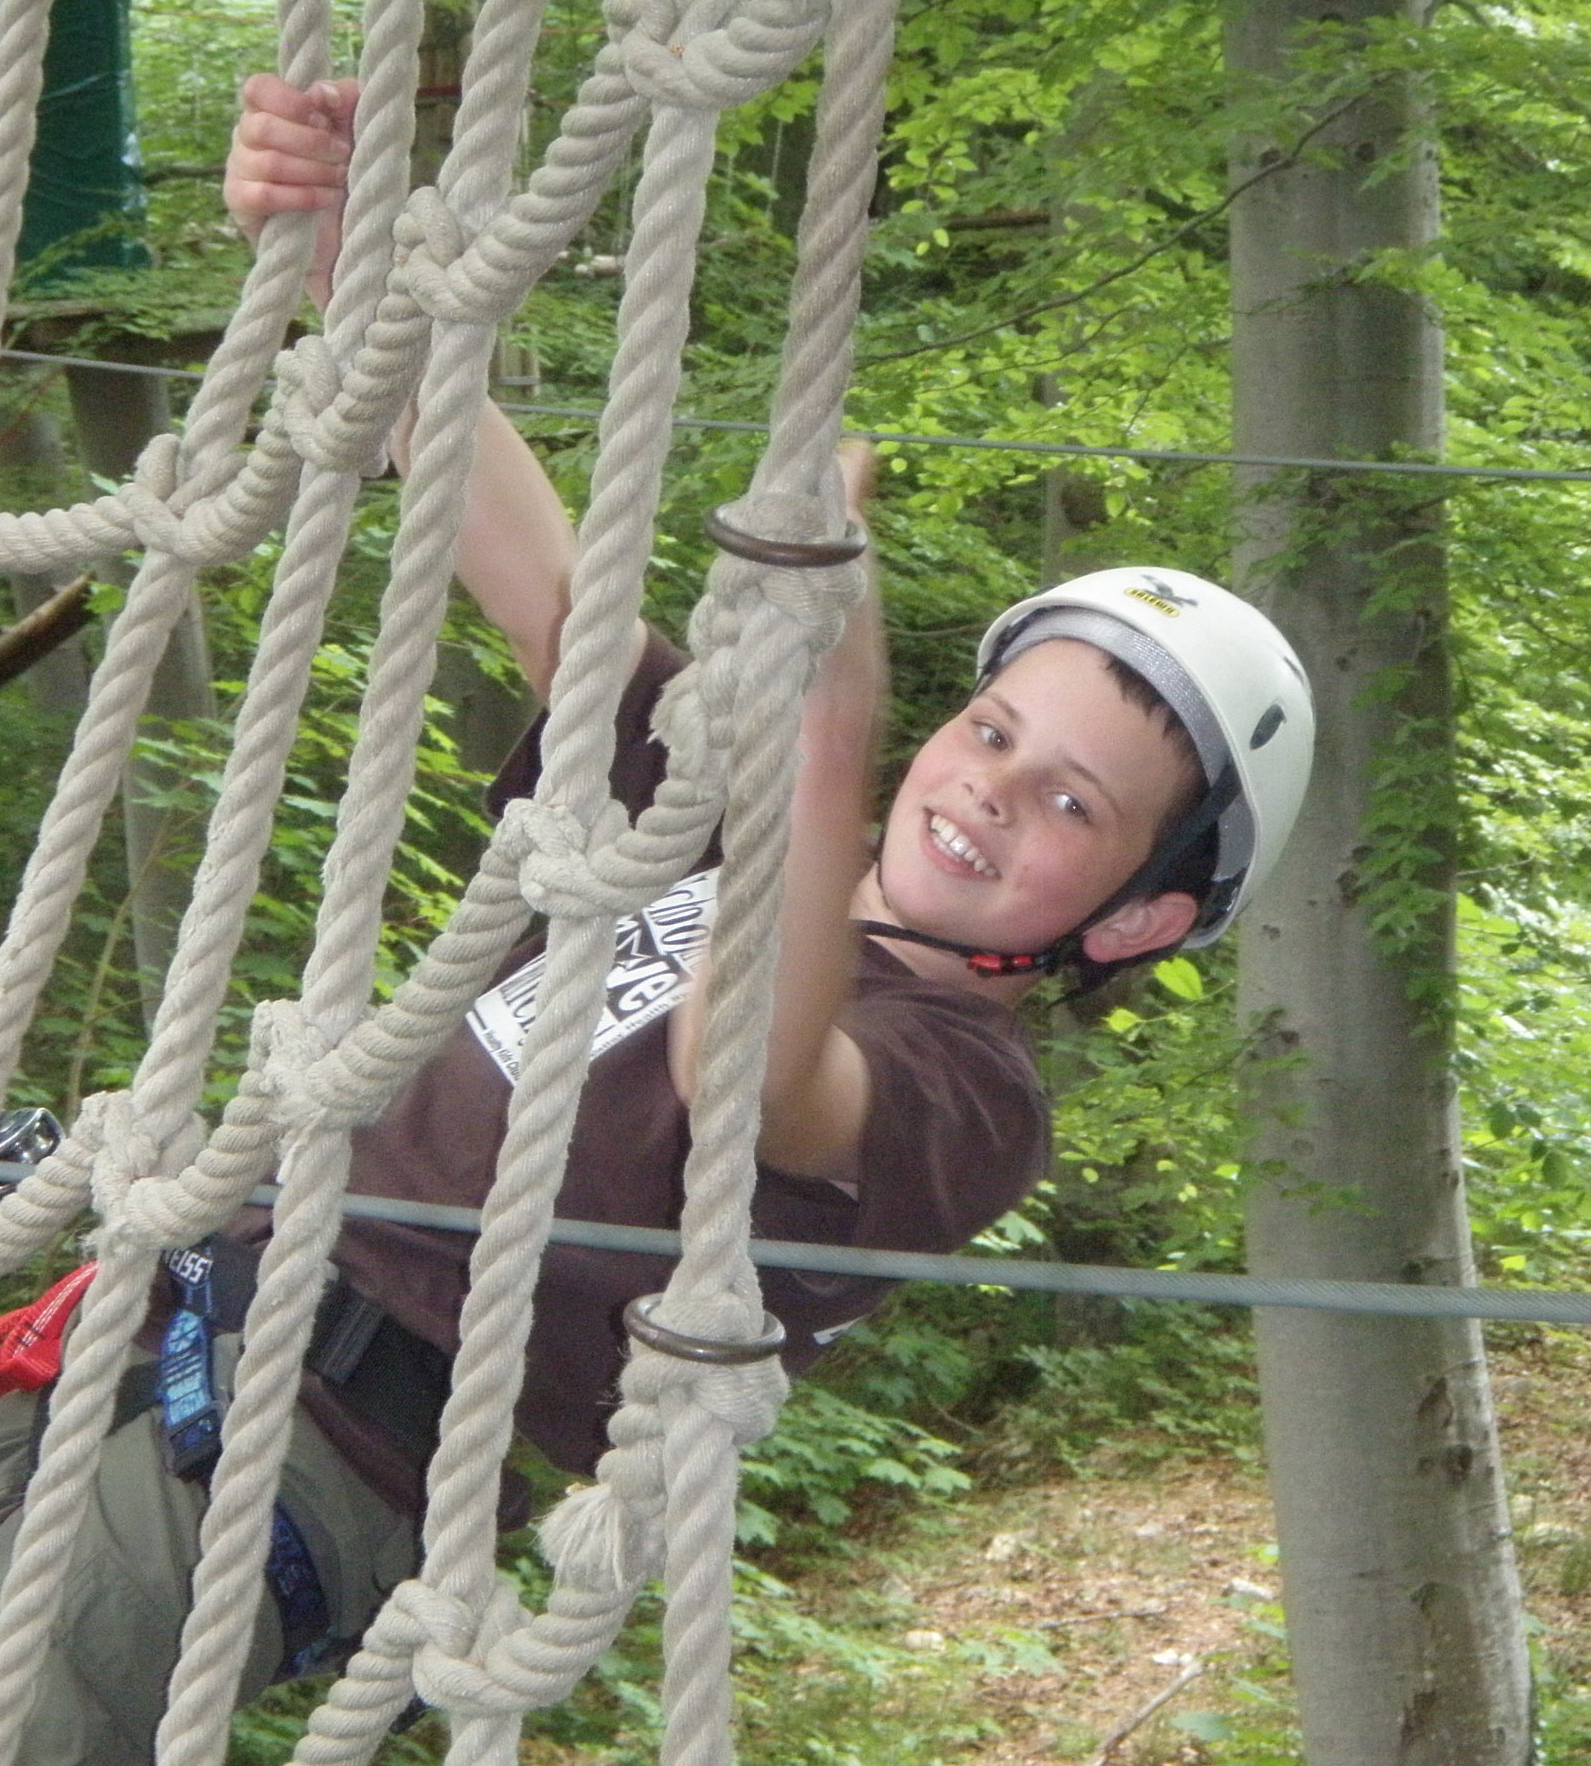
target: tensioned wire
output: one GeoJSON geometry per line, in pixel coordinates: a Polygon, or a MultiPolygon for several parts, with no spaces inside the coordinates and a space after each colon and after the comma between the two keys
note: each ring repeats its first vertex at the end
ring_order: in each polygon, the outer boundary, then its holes
{"type": "MultiPolygon", "coordinates": [[[[752,1261],[761,1266],[898,1281],[1006,1287],[1034,1291],[1236,1306],[1275,1306],[1411,1317],[1457,1317],[1566,1325],[1591,1324],[1591,1292],[1501,1289],[1305,1279],[1275,1279],[1192,1271],[1174,1271],[881,1250],[804,1242],[753,1239],[750,1246],[752,1261]]],[[[681,1243],[678,1231],[555,1218],[550,1241],[585,1248],[678,1257],[681,1243]]],[[[349,1193],[342,1201],[345,1216],[467,1234],[480,1231],[479,1210],[349,1193]]],[[[279,1193],[274,1185],[261,1185],[248,1198],[250,1205],[272,1207],[279,1193]]],[[[0,1183],[20,1181],[31,1167],[0,1162],[0,1183]]]]}
{"type": "MultiPolygon", "coordinates": [[[[1237,1306],[1281,1306],[1398,1316],[1445,1316],[1562,1324],[1591,1324],[1591,1293],[1439,1287],[1425,1285],[1269,1278],[889,1251],[782,1241],[751,1241],[752,1260],[759,1265],[892,1280],[909,1280],[1237,1306]]],[[[1508,481],[1591,482],[1591,471],[1448,465],[1429,462],[1322,459],[1087,445],[858,429],[849,433],[898,444],[1059,456],[1508,481]]],[[[553,1242],[603,1249],[678,1256],[681,1236],[673,1231],[556,1219],[550,1232],[553,1242]]],[[[351,1195],[343,1201],[346,1214],[462,1232],[479,1231],[478,1210],[351,1195]]],[[[192,370],[0,349],[0,358],[58,367],[82,367],[178,379],[203,378],[192,370]]],[[[584,407],[504,402],[505,412],[597,422],[601,413],[584,407]]],[[[765,435],[767,424],[674,415],[674,427],[765,435]]],[[[270,1207],[277,1192],[263,1185],[250,1200],[270,1207]]],[[[0,1164],[0,1180],[21,1178],[25,1170],[0,1164]]]]}
{"type": "MultiPolygon", "coordinates": [[[[1259,1277],[879,1250],[803,1242],[752,1239],[749,1254],[756,1265],[890,1280],[1007,1287],[1038,1291],[1239,1306],[1276,1306],[1412,1317],[1455,1317],[1561,1324],[1591,1324],[1591,1293],[1259,1277]]],[[[675,1231],[555,1218],[550,1241],[589,1248],[678,1257],[681,1236],[675,1231]]],[[[342,1201],[344,1215],[465,1233],[479,1231],[478,1210],[347,1193],[342,1201]]],[[[251,1205],[272,1206],[278,1191],[266,1184],[250,1194],[251,1205]]]]}
{"type": "MultiPolygon", "coordinates": [[[[1455,465],[1450,463],[1297,457],[1066,443],[859,428],[846,430],[846,436],[909,446],[945,447],[970,451],[1002,451],[1026,455],[1133,460],[1149,463],[1213,465],[1499,481],[1591,483],[1591,470],[1455,465]]],[[[3,349],[0,359],[62,367],[79,367],[194,381],[203,379],[199,371],[9,349],[3,349]]],[[[500,401],[504,412],[598,423],[601,411],[586,407],[500,401]]],[[[758,422],[673,415],[674,428],[767,435],[768,425],[758,422]]],[[[513,380],[497,382],[511,388],[513,380]]]]}

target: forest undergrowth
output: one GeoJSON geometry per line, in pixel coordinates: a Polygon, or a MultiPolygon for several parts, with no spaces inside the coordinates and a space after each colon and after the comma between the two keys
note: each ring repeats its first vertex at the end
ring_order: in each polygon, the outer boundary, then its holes
{"type": "MultiPolygon", "coordinates": [[[[778,1487],[779,1454],[807,1461],[807,1491],[824,1487],[801,1443],[836,1427],[836,1413],[805,1395],[794,1408],[783,1449],[753,1451],[748,1478],[747,1544],[737,1570],[737,1744],[743,1766],[1299,1766],[1278,1571],[1244,1331],[1209,1315],[1140,1307],[1120,1335],[1070,1359],[1071,1391],[1049,1382],[939,1455],[906,1437],[894,1443],[902,1458],[852,1456],[865,1475],[827,1485],[838,1524],[778,1487]],[[1185,1376],[1200,1343],[1218,1345],[1196,1381],[1185,1376]],[[1158,1363],[1165,1382],[1158,1400],[1139,1377],[1158,1363]],[[1054,1456],[1041,1467],[1035,1444],[1047,1438],[1054,1456]]],[[[1591,1342],[1572,1332],[1509,1325],[1491,1330],[1492,1364],[1536,1668],[1539,1766],[1572,1766],[1591,1750],[1591,1342]]],[[[619,1643],[566,1704],[528,1720],[522,1766],[647,1766],[659,1742],[659,1599],[647,1595],[619,1643]]],[[[315,1686],[276,1690],[238,1718],[228,1766],[261,1766],[286,1758],[315,1686]]],[[[383,1748],[382,1766],[434,1766],[446,1751],[442,1720],[430,1717],[383,1748]]],[[[503,1561],[534,1603],[546,1586],[529,1534],[505,1541],[503,1561]]]]}

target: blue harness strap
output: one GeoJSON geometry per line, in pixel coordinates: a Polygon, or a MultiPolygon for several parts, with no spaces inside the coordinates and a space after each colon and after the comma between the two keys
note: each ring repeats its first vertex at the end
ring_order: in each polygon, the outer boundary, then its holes
{"type": "MultiPolygon", "coordinates": [[[[193,1248],[165,1253],[164,1261],[176,1287],[178,1304],[163,1333],[155,1391],[163,1419],[163,1450],[168,1469],[179,1478],[206,1484],[219,1456],[226,1398],[215,1380],[214,1350],[216,1309],[212,1278],[216,1262],[208,1240],[193,1248]]],[[[278,1610],[285,1651],[275,1679],[294,1679],[322,1662],[338,1645],[330,1633],[330,1614],[324,1590],[303,1534],[280,1498],[273,1508],[265,1577],[278,1610]]]]}
{"type": "Polygon", "coordinates": [[[338,1641],[330,1635],[330,1616],[321,1582],[301,1530],[279,1498],[274,1505],[265,1574],[277,1606],[284,1640],[284,1655],[275,1677],[278,1681],[292,1679],[311,1671],[337,1647],[338,1641]]]}
{"type": "Polygon", "coordinates": [[[164,1261],[178,1292],[178,1305],[165,1328],[160,1349],[157,1394],[164,1421],[163,1446],[168,1469],[177,1477],[206,1479],[218,1456],[225,1401],[215,1382],[213,1347],[215,1334],[211,1290],[213,1257],[206,1243],[190,1249],[165,1253],[164,1261]]]}

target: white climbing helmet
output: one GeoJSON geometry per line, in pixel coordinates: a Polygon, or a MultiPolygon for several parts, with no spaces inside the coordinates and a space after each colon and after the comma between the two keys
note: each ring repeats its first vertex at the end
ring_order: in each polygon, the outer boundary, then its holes
{"type": "MultiPolygon", "coordinates": [[[[1218,796],[1218,851],[1213,880],[1186,946],[1207,945],[1221,934],[1271,868],[1290,832],[1308,783],[1314,735],[1313,702],[1307,678],[1291,646],[1267,617],[1219,586],[1181,570],[1136,566],[1095,571],[1015,604],[995,619],[981,641],[977,659],[980,682],[1033,644],[1062,636],[1086,641],[1118,658],[1148,680],[1181,718],[1199,754],[1211,795],[1218,796]]],[[[1157,861],[1155,853],[1101,914],[1141,890],[1157,861]]]]}

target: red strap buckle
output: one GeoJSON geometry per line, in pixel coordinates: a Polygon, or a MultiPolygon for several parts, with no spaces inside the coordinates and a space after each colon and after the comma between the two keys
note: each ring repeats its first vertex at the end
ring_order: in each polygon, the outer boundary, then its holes
{"type": "Polygon", "coordinates": [[[91,1262],[71,1272],[29,1305],[0,1316],[0,1393],[38,1390],[59,1376],[65,1328],[95,1273],[98,1264],[91,1262]]]}
{"type": "Polygon", "coordinates": [[[1040,966],[1040,959],[1032,954],[1014,955],[986,952],[972,955],[967,958],[967,966],[979,975],[988,976],[998,976],[1031,972],[1040,966]]]}

